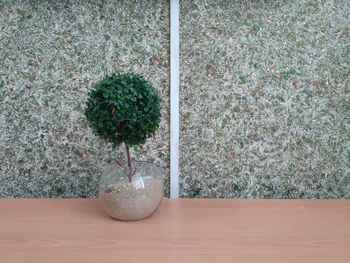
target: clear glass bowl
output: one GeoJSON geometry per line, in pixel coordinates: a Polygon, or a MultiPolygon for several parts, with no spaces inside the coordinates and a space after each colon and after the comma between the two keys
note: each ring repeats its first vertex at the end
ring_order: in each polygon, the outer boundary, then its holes
{"type": "Polygon", "coordinates": [[[163,195],[163,179],[161,171],[157,165],[148,162],[132,161],[132,179],[131,183],[127,177],[129,169],[125,163],[121,163],[122,167],[116,163],[107,166],[104,170],[100,179],[99,192],[99,201],[104,211],[111,217],[120,220],[138,220],[146,218],[153,214],[159,206],[163,195]]]}

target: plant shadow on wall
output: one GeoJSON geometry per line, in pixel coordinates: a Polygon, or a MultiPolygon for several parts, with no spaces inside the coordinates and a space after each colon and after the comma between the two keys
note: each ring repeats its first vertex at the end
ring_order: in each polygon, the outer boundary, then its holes
{"type": "Polygon", "coordinates": [[[100,202],[107,214],[114,218],[124,220],[136,220],[145,218],[152,214],[159,205],[163,194],[163,179],[161,171],[155,164],[144,162],[133,161],[131,157],[130,147],[145,143],[146,139],[153,136],[159,126],[160,118],[160,98],[156,89],[140,75],[132,73],[121,74],[115,73],[97,82],[95,86],[89,94],[85,115],[94,133],[101,138],[112,144],[113,148],[124,144],[127,158],[126,162],[116,159],[113,164],[106,167],[100,180],[99,197],[100,202]]]}

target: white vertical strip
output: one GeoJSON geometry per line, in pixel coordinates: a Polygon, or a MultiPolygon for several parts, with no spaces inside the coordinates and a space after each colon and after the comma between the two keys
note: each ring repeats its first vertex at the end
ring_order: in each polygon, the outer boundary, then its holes
{"type": "Polygon", "coordinates": [[[170,198],[179,198],[179,0],[171,0],[170,3],[170,105],[170,172],[170,198]]]}

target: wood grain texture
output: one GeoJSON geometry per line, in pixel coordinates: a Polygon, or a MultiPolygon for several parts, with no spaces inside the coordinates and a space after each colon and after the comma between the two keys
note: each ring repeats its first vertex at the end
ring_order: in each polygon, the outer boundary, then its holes
{"type": "Polygon", "coordinates": [[[350,263],[350,200],[235,200],[181,199],[177,200],[163,199],[160,209],[151,217],[143,221],[123,222],[111,219],[102,212],[96,199],[0,199],[0,263],[83,262],[117,262],[126,263],[130,262],[171,263],[235,262],[282,263],[287,262],[350,263]]]}

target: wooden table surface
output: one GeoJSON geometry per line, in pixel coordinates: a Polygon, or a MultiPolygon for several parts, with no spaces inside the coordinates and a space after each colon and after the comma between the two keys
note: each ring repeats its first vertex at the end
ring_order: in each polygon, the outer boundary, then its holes
{"type": "Polygon", "coordinates": [[[91,262],[98,263],[119,262],[124,263],[133,262],[168,263],[179,262],[200,263],[233,262],[282,263],[287,262],[350,263],[350,200],[235,200],[181,199],[177,200],[163,199],[160,209],[151,217],[143,221],[127,222],[113,220],[103,213],[96,199],[0,199],[0,263],[20,263],[91,262]]]}

